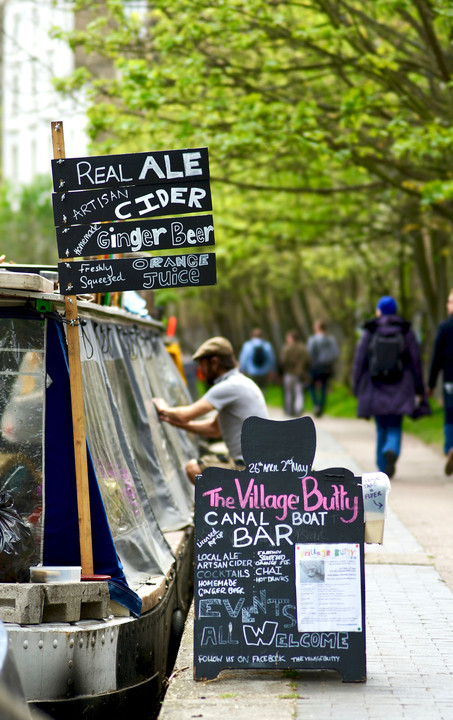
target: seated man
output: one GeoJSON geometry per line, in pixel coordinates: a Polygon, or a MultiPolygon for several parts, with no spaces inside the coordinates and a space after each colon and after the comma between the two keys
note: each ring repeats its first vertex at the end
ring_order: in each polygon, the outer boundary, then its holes
{"type": "Polygon", "coordinates": [[[229,457],[218,458],[212,454],[198,459],[191,459],[186,466],[186,471],[191,482],[195,483],[196,476],[201,474],[204,468],[210,466],[227,467],[240,470],[244,468],[241,444],[241,433],[243,421],[249,416],[268,417],[267,408],[262,392],[252,380],[239,372],[231,343],[226,338],[218,336],[205,341],[193,355],[193,360],[198,361],[202,373],[210,387],[203,397],[188,406],[170,407],[166,401],[161,398],[155,398],[154,402],[161,419],[185,430],[208,438],[222,438],[228,449],[229,457]],[[198,417],[208,414],[213,411],[217,411],[213,416],[196,421],[198,417]]]}

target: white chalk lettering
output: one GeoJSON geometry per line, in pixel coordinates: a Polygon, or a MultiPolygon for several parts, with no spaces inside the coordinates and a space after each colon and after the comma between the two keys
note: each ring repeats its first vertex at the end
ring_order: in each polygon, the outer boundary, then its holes
{"type": "Polygon", "coordinates": [[[123,170],[121,162],[116,168],[113,164],[106,166],[102,166],[94,168],[94,173],[91,162],[87,161],[82,161],[77,164],[77,172],[78,184],[82,186],[82,178],[86,178],[92,185],[104,184],[114,179],[118,182],[123,183],[128,182],[132,182],[133,178],[123,176],[123,170]]]}
{"type": "Polygon", "coordinates": [[[176,221],[171,224],[171,231],[172,245],[176,247],[186,244],[192,245],[205,243],[209,242],[210,234],[214,232],[214,228],[213,225],[198,227],[194,230],[189,228],[186,233],[183,230],[183,223],[176,221]]]}
{"type": "Polygon", "coordinates": [[[167,154],[164,155],[164,168],[159,165],[155,157],[151,156],[147,156],[139,175],[139,180],[145,180],[149,172],[154,173],[158,179],[172,179],[188,177],[192,177],[203,174],[199,165],[199,161],[202,153],[198,152],[186,152],[182,153],[183,165],[183,170],[173,170],[171,166],[171,157],[167,154]]]}

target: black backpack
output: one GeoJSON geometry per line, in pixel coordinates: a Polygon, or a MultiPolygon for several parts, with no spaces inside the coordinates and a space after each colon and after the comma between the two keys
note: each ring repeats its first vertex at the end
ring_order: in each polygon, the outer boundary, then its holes
{"type": "Polygon", "coordinates": [[[383,335],[377,330],[374,332],[369,345],[369,370],[371,378],[374,382],[389,384],[393,384],[399,382],[403,375],[404,366],[403,355],[405,344],[404,334],[400,328],[395,328],[395,332],[390,335],[383,335]]]}
{"type": "Polygon", "coordinates": [[[312,351],[313,355],[312,360],[312,368],[315,372],[326,373],[332,373],[338,356],[338,349],[335,340],[330,336],[318,336],[312,346],[312,351]]]}
{"type": "Polygon", "coordinates": [[[255,345],[252,356],[252,361],[255,366],[259,368],[263,367],[265,365],[267,358],[267,354],[264,345],[261,343],[255,345]]]}

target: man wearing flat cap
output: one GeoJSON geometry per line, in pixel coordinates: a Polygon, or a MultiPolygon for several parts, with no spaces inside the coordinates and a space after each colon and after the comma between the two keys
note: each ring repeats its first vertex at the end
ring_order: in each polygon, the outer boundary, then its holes
{"type": "Polygon", "coordinates": [[[229,457],[225,456],[206,455],[199,459],[191,459],[186,466],[186,471],[190,480],[195,484],[195,479],[205,467],[215,466],[241,470],[244,466],[242,455],[241,440],[242,423],[249,416],[267,417],[268,413],[263,394],[257,385],[249,378],[239,372],[231,343],[225,337],[217,336],[209,339],[202,344],[193,355],[193,360],[198,361],[200,369],[208,384],[209,388],[202,398],[187,406],[170,407],[166,401],[161,398],[154,398],[154,403],[157,409],[160,419],[187,431],[208,438],[222,438],[228,449],[229,457]],[[209,417],[196,420],[210,413],[209,417]]]}

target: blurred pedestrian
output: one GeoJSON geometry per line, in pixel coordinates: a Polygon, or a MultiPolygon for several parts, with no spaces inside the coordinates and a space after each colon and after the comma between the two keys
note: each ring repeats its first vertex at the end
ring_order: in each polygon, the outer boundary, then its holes
{"type": "Polygon", "coordinates": [[[382,296],[377,304],[376,317],[366,322],[356,350],[353,369],[353,390],[358,399],[358,416],[365,418],[374,417],[377,431],[377,465],[379,470],[386,473],[391,479],[394,475],[401,448],[403,415],[414,416],[418,404],[422,401],[424,394],[421,359],[418,343],[409,321],[402,319],[397,313],[397,303],[392,296],[382,296]]]}
{"type": "Polygon", "coordinates": [[[445,468],[446,475],[453,475],[453,288],[448,295],[447,306],[448,319],[439,324],[436,336],[432,355],[428,383],[428,394],[432,395],[439,374],[442,373],[443,387],[444,419],[444,451],[447,457],[445,468]]]}
{"type": "Polygon", "coordinates": [[[335,363],[339,355],[338,346],[335,337],[326,333],[326,324],[321,320],[316,320],[313,326],[313,334],[309,337],[307,348],[311,359],[310,364],[310,373],[311,377],[310,390],[313,403],[313,409],[315,417],[319,417],[324,413],[327,396],[328,383],[334,371],[335,363]]]}
{"type": "Polygon", "coordinates": [[[208,438],[224,439],[229,455],[206,454],[199,458],[189,460],[186,466],[186,473],[193,484],[204,468],[211,466],[242,470],[244,466],[242,455],[241,436],[243,421],[250,416],[267,417],[268,413],[263,394],[254,382],[239,372],[231,343],[228,339],[218,336],[205,341],[193,355],[193,360],[197,361],[209,388],[203,397],[189,405],[172,407],[162,398],[153,398],[160,419],[189,432],[208,438]],[[199,420],[202,415],[207,417],[199,420]]]}
{"type": "Polygon", "coordinates": [[[284,408],[286,415],[299,417],[303,412],[305,403],[304,392],[310,381],[310,356],[305,344],[300,340],[298,332],[295,329],[287,332],[285,339],[285,343],[281,351],[280,358],[280,364],[282,372],[284,397],[284,408]]]}
{"type": "Polygon", "coordinates": [[[250,378],[264,391],[270,374],[276,371],[276,360],[274,351],[270,342],[264,340],[261,328],[254,328],[251,334],[251,338],[244,343],[241,349],[239,357],[239,370],[250,378]]]}

